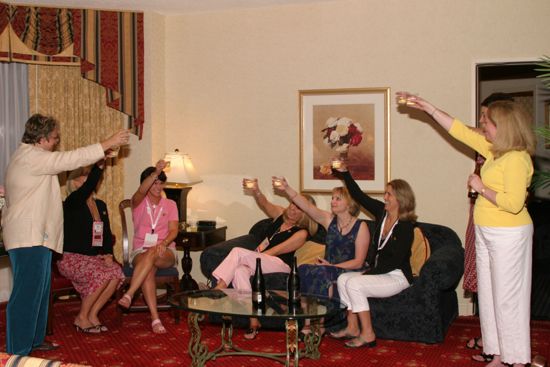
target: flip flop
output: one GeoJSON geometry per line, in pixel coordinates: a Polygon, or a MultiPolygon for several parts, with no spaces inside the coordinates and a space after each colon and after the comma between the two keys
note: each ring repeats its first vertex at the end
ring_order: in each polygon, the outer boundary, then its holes
{"type": "Polygon", "coordinates": [[[376,347],[377,343],[375,338],[374,340],[369,342],[364,340],[361,336],[359,336],[345,343],[345,347],[350,348],[364,348],[362,347],[368,348],[372,348],[376,347]],[[355,344],[354,342],[355,340],[359,341],[359,344],[355,344]]]}
{"type": "Polygon", "coordinates": [[[167,331],[160,320],[161,319],[157,319],[153,320],[151,325],[152,329],[155,334],[163,334],[167,333],[167,331]]]}
{"type": "Polygon", "coordinates": [[[359,337],[359,335],[353,335],[346,333],[339,335],[336,333],[329,333],[328,335],[332,338],[338,340],[348,340],[353,339],[359,337]]]}
{"type": "Polygon", "coordinates": [[[482,353],[471,356],[471,358],[472,360],[477,362],[488,363],[492,361],[494,357],[494,355],[492,354],[486,354],[482,352],[482,353]]]}
{"type": "Polygon", "coordinates": [[[484,347],[478,342],[481,340],[481,337],[476,337],[469,339],[466,344],[466,348],[471,349],[480,350],[484,347]]]}
{"type": "Polygon", "coordinates": [[[101,332],[106,332],[110,330],[104,325],[102,324],[98,324],[93,326],[97,327],[101,332]]]}

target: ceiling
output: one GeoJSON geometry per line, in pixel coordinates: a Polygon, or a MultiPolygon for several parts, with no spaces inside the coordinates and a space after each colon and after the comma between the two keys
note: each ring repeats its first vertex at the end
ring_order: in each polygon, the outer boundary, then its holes
{"type": "Polygon", "coordinates": [[[56,7],[83,8],[93,9],[114,10],[148,11],[155,12],[167,15],[174,14],[181,14],[195,12],[203,12],[224,10],[250,8],[263,7],[282,5],[311,3],[327,1],[339,1],[337,0],[2,0],[3,2],[15,4],[56,7]]]}

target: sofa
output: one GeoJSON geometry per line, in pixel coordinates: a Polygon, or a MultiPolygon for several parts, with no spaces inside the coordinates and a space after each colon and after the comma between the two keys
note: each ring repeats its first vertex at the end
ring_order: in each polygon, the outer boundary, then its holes
{"type": "MultiPolygon", "coordinates": [[[[418,223],[430,245],[431,254],[421,270],[419,276],[414,279],[412,286],[394,296],[386,298],[373,298],[369,300],[374,328],[378,338],[429,343],[442,343],[451,323],[458,316],[458,302],[456,288],[463,274],[464,252],[460,239],[454,231],[447,227],[435,224],[418,223]]],[[[254,224],[248,234],[231,239],[205,249],[200,258],[202,272],[214,286],[215,280],[212,276],[212,272],[231,250],[235,246],[253,249],[261,239],[265,229],[271,220],[265,219],[254,224]]],[[[299,264],[301,258],[312,258],[307,252],[318,251],[324,240],[324,230],[307,242],[297,255],[299,264]]],[[[287,273],[273,273],[264,275],[267,289],[286,290],[287,273]]],[[[344,326],[340,324],[346,318],[343,314],[331,321],[333,330],[344,326]]],[[[235,319],[234,323],[238,326],[246,327],[248,320],[235,319]]],[[[372,233],[374,222],[366,221],[372,233]]],[[[280,327],[283,325],[267,325],[267,327],[280,327]]]]}

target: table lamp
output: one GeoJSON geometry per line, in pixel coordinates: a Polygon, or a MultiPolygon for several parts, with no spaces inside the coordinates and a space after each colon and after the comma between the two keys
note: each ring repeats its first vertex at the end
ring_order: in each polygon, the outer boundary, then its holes
{"type": "Polygon", "coordinates": [[[181,154],[177,148],[174,152],[166,153],[164,160],[170,164],[164,170],[167,176],[167,181],[165,191],[168,198],[174,200],[177,204],[179,212],[179,218],[180,222],[187,223],[187,196],[192,187],[191,186],[202,181],[195,169],[190,158],[187,154],[181,154]]]}

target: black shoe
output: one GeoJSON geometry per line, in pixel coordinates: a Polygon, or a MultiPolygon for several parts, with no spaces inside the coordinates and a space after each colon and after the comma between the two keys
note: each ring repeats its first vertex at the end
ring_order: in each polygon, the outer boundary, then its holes
{"type": "Polygon", "coordinates": [[[32,348],[31,352],[38,351],[51,351],[55,350],[59,348],[59,345],[55,343],[51,342],[45,340],[42,344],[32,348]]]}

